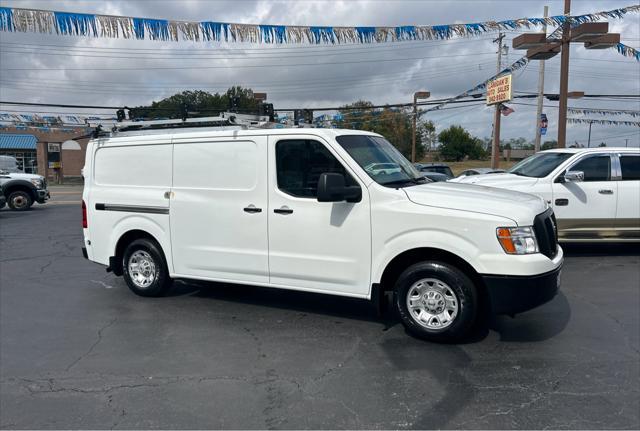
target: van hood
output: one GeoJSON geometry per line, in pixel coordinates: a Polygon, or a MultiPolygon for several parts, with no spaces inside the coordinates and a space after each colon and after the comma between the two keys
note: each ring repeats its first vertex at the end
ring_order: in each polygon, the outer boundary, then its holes
{"type": "Polygon", "coordinates": [[[514,191],[470,184],[463,184],[447,182],[439,182],[403,188],[410,201],[420,205],[439,207],[485,214],[493,215],[510,219],[521,226],[532,225],[534,217],[547,209],[547,205],[542,198],[530,194],[514,191]]]}
{"type": "Polygon", "coordinates": [[[513,187],[518,188],[532,186],[540,179],[533,177],[529,177],[507,173],[496,173],[492,174],[476,175],[456,178],[449,181],[451,182],[473,184],[477,184],[489,186],[512,188],[513,187]]]}

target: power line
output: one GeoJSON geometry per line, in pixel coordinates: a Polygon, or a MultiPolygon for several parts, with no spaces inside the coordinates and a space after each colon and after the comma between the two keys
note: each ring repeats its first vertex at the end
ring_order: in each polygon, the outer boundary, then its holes
{"type": "MultiPolygon", "coordinates": [[[[217,59],[236,58],[246,56],[261,58],[288,58],[316,56],[320,54],[314,51],[320,48],[319,52],[323,55],[331,56],[336,55],[352,55],[356,53],[375,53],[393,51],[413,50],[438,46],[442,46],[442,43],[434,44],[427,44],[423,43],[410,46],[393,47],[387,46],[362,47],[361,45],[352,49],[320,47],[298,48],[289,48],[296,51],[280,52],[284,49],[215,49],[200,50],[194,49],[149,49],[89,46],[88,47],[65,45],[28,44],[4,42],[0,42],[3,48],[0,52],[5,53],[11,53],[47,55],[71,55],[81,57],[130,58],[139,59],[141,55],[169,55],[179,57],[194,57],[194,59],[210,58],[217,59]],[[43,52],[43,48],[48,50],[53,52],[43,52]],[[284,57],[277,57],[282,54],[288,54],[284,57]],[[95,55],[91,53],[98,53],[107,55],[95,55]],[[125,57],[121,54],[130,54],[125,57]]],[[[469,40],[458,40],[451,43],[489,40],[486,38],[469,40]]],[[[175,59],[172,57],[147,57],[151,59],[175,59]]]]}
{"type": "MultiPolygon", "coordinates": [[[[92,67],[84,68],[44,68],[34,69],[33,67],[25,68],[6,68],[0,69],[0,71],[32,71],[36,72],[53,71],[121,71],[144,70],[167,70],[220,69],[234,69],[239,67],[246,68],[281,67],[319,66],[373,63],[407,61],[468,56],[468,54],[452,54],[452,55],[417,57],[403,58],[381,59],[358,60],[334,62],[300,63],[286,64],[256,64],[244,65],[222,66],[178,66],[156,67],[140,67],[118,68],[96,68],[92,67]]],[[[475,53],[474,56],[491,55],[494,53],[490,52],[488,53],[475,53]]]]}

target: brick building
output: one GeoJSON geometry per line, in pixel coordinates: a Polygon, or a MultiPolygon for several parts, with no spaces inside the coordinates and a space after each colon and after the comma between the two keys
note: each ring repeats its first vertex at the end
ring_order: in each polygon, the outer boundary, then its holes
{"type": "Polygon", "coordinates": [[[25,172],[43,175],[51,182],[62,182],[66,180],[81,180],[81,170],[84,165],[86,149],[89,138],[79,138],[88,134],[88,129],[81,127],[70,127],[62,129],[53,129],[45,130],[34,128],[25,129],[10,127],[0,129],[0,155],[9,155],[17,158],[20,165],[25,172]]]}

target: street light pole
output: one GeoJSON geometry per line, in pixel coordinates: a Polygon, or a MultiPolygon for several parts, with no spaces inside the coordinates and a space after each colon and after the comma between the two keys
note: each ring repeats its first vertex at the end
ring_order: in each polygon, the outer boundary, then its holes
{"type": "Polygon", "coordinates": [[[589,121],[589,125],[588,142],[588,148],[590,148],[591,133],[592,125],[593,122],[591,121],[589,121]]]}
{"type": "MultiPolygon", "coordinates": [[[[569,71],[570,35],[571,26],[569,21],[567,20],[563,25],[561,49],[561,60],[559,105],[558,128],[558,148],[566,148],[566,143],[567,108],[569,71]]],[[[571,0],[564,0],[564,12],[565,16],[570,16],[570,4],[571,0]]]]}
{"type": "Polygon", "coordinates": [[[414,163],[416,162],[416,140],[417,118],[417,101],[420,97],[420,99],[425,99],[430,97],[430,92],[424,91],[414,92],[413,99],[413,110],[412,133],[412,139],[411,158],[411,162],[414,163]]]}
{"type": "Polygon", "coordinates": [[[412,134],[412,143],[411,160],[412,164],[416,162],[416,140],[417,118],[417,93],[414,93],[413,102],[413,111],[412,134]]]}
{"type": "MultiPolygon", "coordinates": [[[[544,61],[540,62],[539,70],[538,95],[536,117],[536,132],[534,146],[534,153],[540,151],[541,145],[541,131],[540,124],[543,107],[544,93],[544,85],[545,63],[544,61]]],[[[544,6],[544,18],[548,18],[548,6],[544,6]]],[[[542,30],[546,38],[547,27],[545,22],[542,30]]]]}

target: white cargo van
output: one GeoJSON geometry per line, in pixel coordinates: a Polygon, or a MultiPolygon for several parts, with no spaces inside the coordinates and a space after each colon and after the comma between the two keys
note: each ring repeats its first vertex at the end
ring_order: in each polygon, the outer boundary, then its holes
{"type": "Polygon", "coordinates": [[[84,256],[123,277],[133,292],[145,296],[161,296],[176,278],[247,284],[360,298],[379,302],[387,290],[394,293],[394,305],[408,331],[431,340],[449,340],[461,337],[473,326],[484,303],[496,313],[517,314],[551,300],[558,291],[563,254],[557,242],[553,210],[540,198],[528,194],[472,185],[429,182],[387,141],[378,134],[349,130],[297,128],[232,130],[216,128],[121,132],[92,140],[87,147],[83,199],[84,256]],[[366,170],[372,163],[393,164],[398,169],[366,170]]]}

